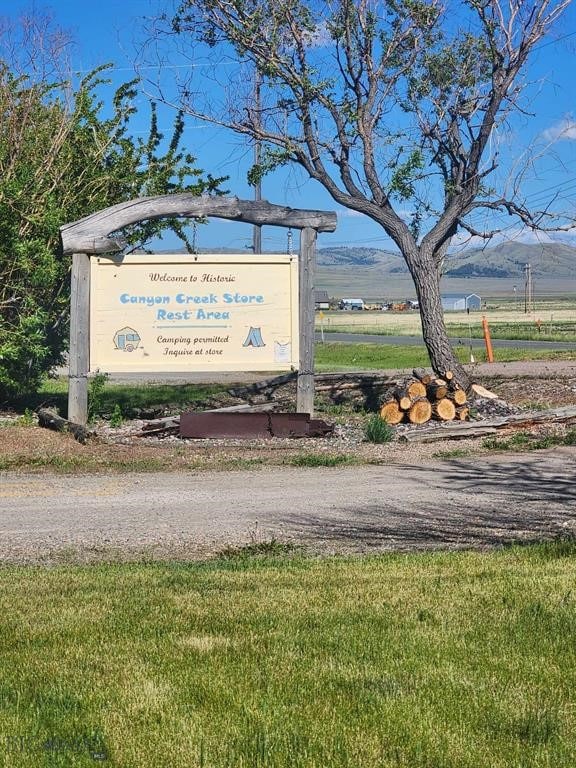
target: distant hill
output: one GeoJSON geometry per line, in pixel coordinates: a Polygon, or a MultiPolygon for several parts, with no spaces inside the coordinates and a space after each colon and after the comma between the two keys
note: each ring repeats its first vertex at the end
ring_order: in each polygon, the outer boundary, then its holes
{"type": "Polygon", "coordinates": [[[337,247],[333,248],[326,248],[318,250],[318,264],[322,266],[373,266],[380,265],[393,267],[397,265],[397,262],[403,262],[398,253],[373,248],[355,247],[337,247]]]}
{"type": "MultiPolygon", "coordinates": [[[[561,243],[530,244],[519,242],[505,242],[492,248],[480,249],[470,249],[450,254],[446,257],[444,273],[447,277],[461,277],[508,278],[519,279],[523,277],[525,263],[531,263],[533,277],[567,277],[574,278],[576,274],[576,247],[561,243]]],[[[357,247],[320,248],[317,255],[319,267],[364,267],[377,270],[380,275],[398,275],[409,274],[405,264],[400,254],[385,250],[357,247]]]]}
{"type": "Polygon", "coordinates": [[[492,248],[467,250],[447,257],[445,274],[455,277],[460,276],[504,277],[517,278],[524,276],[524,264],[531,263],[533,277],[553,277],[574,276],[576,272],[576,248],[563,243],[528,244],[519,242],[506,242],[492,248]]]}

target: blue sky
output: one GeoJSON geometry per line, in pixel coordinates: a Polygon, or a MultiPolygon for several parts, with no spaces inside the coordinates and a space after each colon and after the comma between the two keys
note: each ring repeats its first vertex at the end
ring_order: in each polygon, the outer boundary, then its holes
{"type": "MultiPolygon", "coordinates": [[[[535,83],[531,90],[530,111],[534,116],[516,119],[513,129],[519,147],[535,141],[541,145],[561,134],[562,138],[554,143],[554,150],[539,163],[538,172],[527,188],[529,199],[538,204],[551,194],[558,192],[567,198],[566,202],[575,208],[576,188],[576,3],[572,3],[554,32],[536,51],[529,70],[529,79],[535,83]]],[[[100,0],[88,3],[84,0],[53,0],[46,3],[37,3],[36,7],[51,13],[56,23],[68,30],[76,41],[73,57],[73,68],[78,71],[87,71],[105,62],[113,62],[115,68],[110,74],[116,85],[134,76],[133,63],[138,42],[142,39],[144,18],[157,15],[171,0],[100,0]]],[[[319,185],[306,179],[301,170],[281,170],[263,180],[263,196],[271,202],[294,207],[336,210],[339,217],[338,230],[333,234],[320,236],[320,245],[360,245],[370,247],[390,248],[391,243],[380,229],[366,218],[341,209],[319,185]]],[[[184,134],[186,146],[198,159],[198,165],[213,174],[231,176],[227,186],[231,193],[243,198],[252,198],[253,192],[245,180],[251,157],[250,149],[237,137],[189,120],[184,134]]],[[[203,248],[220,246],[242,250],[251,243],[251,227],[216,220],[198,230],[198,245],[203,248]]],[[[288,247],[285,229],[264,228],[264,245],[266,249],[283,251],[288,247]]],[[[32,7],[29,2],[3,0],[0,15],[15,17],[32,7]]],[[[142,110],[133,130],[145,132],[148,114],[142,97],[142,110]]],[[[172,115],[167,108],[161,111],[161,127],[170,128],[172,115]]],[[[517,226],[508,230],[507,237],[526,237],[517,226]]]]}

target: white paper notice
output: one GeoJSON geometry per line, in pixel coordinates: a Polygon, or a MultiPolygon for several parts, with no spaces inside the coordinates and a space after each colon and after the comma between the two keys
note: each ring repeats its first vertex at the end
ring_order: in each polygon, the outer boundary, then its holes
{"type": "Polygon", "coordinates": [[[291,346],[290,342],[284,343],[274,342],[274,358],[275,362],[280,363],[284,363],[291,364],[291,346]]]}

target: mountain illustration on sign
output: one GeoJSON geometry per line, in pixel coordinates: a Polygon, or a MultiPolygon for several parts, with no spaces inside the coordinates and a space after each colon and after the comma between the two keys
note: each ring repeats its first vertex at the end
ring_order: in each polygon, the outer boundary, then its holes
{"type": "Polygon", "coordinates": [[[131,352],[138,348],[141,339],[137,331],[129,327],[124,327],[115,333],[114,340],[115,348],[124,351],[131,352]]]}
{"type": "Polygon", "coordinates": [[[250,327],[248,334],[243,344],[243,347],[262,347],[266,346],[262,338],[261,329],[260,327],[250,327]]]}

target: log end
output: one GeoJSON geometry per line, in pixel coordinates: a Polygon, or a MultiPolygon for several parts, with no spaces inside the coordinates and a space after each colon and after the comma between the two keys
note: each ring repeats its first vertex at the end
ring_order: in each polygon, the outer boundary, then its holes
{"type": "Polygon", "coordinates": [[[454,420],[456,413],[456,408],[453,402],[447,398],[443,398],[432,404],[432,411],[435,418],[441,421],[449,421],[454,420]]]}
{"type": "Polygon", "coordinates": [[[380,415],[383,420],[390,425],[394,425],[400,423],[403,419],[404,413],[395,399],[383,404],[380,410],[380,415]]]}
{"type": "Polygon", "coordinates": [[[422,398],[415,401],[408,412],[408,419],[411,424],[422,424],[428,422],[432,415],[432,404],[426,398],[422,398]]]}

